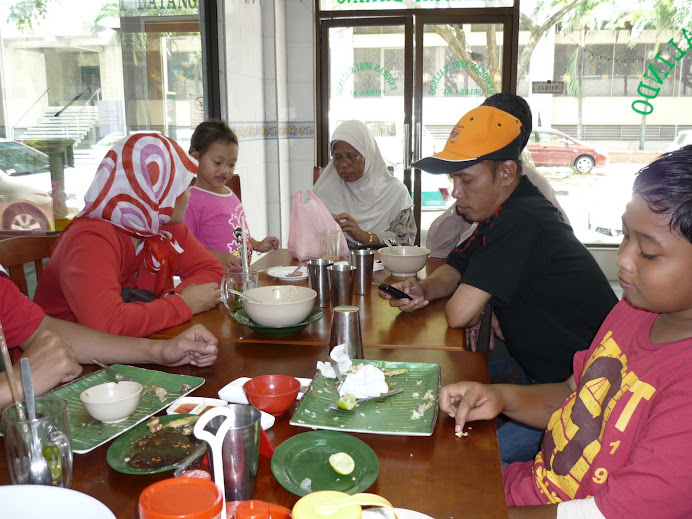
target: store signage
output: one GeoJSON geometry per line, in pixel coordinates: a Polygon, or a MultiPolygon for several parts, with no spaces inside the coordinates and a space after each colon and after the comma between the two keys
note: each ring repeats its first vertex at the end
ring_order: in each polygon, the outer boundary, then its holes
{"type": "Polygon", "coordinates": [[[564,94],[564,85],[565,85],[563,81],[553,81],[549,80],[544,82],[532,81],[532,94],[564,94]]]}
{"type": "MultiPolygon", "coordinates": [[[[384,68],[380,64],[369,62],[360,62],[344,71],[339,80],[337,87],[337,95],[343,95],[344,87],[351,76],[358,72],[372,72],[382,75],[387,85],[389,91],[397,90],[396,80],[390,71],[384,68]]],[[[385,93],[381,90],[364,90],[352,92],[354,97],[365,97],[378,96],[385,93]]]]}
{"type": "MultiPolygon", "coordinates": [[[[493,95],[495,92],[493,83],[489,73],[480,67],[477,63],[464,60],[456,60],[446,64],[436,72],[430,84],[428,93],[435,96],[440,85],[440,81],[449,73],[454,70],[469,68],[480,76],[483,82],[486,86],[488,96],[493,95]]],[[[443,96],[478,95],[482,94],[482,89],[458,89],[442,88],[443,96]]]]}
{"type": "Polygon", "coordinates": [[[682,34],[687,43],[687,50],[681,49],[672,37],[667,43],[673,48],[667,51],[667,57],[662,56],[660,52],[656,54],[652,63],[649,64],[647,70],[638,86],[637,93],[645,99],[638,99],[632,103],[631,108],[637,113],[643,115],[648,115],[652,113],[654,108],[650,100],[654,99],[658,96],[661,87],[656,85],[663,85],[663,81],[667,78],[670,72],[676,65],[692,48],[692,35],[683,29],[682,34]]]}
{"type": "Polygon", "coordinates": [[[122,0],[121,3],[123,8],[131,8],[136,1],[136,9],[141,11],[142,10],[181,10],[198,9],[198,0],[122,0]]]}

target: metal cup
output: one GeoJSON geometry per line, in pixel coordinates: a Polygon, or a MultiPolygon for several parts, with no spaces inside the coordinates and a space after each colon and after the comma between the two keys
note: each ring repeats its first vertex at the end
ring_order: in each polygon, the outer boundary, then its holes
{"type": "Polygon", "coordinates": [[[354,290],[354,294],[359,295],[363,295],[370,294],[371,290],[373,273],[375,251],[370,249],[364,249],[360,250],[350,250],[350,264],[356,268],[355,273],[354,290]]]}
{"type": "Polygon", "coordinates": [[[326,268],[330,275],[330,286],[332,306],[351,305],[353,297],[353,290],[355,278],[355,267],[348,264],[334,264],[326,268]]]}
{"type": "Polygon", "coordinates": [[[333,261],[325,259],[314,259],[307,262],[308,268],[308,277],[309,287],[317,292],[315,304],[320,307],[326,307],[330,306],[331,299],[329,274],[328,267],[333,265],[333,261]]]}
{"type": "MultiPolygon", "coordinates": [[[[202,415],[195,427],[195,435],[209,443],[211,447],[211,454],[210,458],[213,474],[223,473],[224,495],[226,501],[246,501],[254,498],[259,460],[259,449],[261,412],[253,406],[238,404],[230,404],[224,408],[215,408],[202,415]],[[217,471],[219,462],[222,466],[222,472],[217,471]]],[[[219,478],[215,478],[215,483],[220,484],[219,478]]]]}
{"type": "Polygon", "coordinates": [[[2,423],[7,461],[11,481],[15,484],[30,484],[29,474],[31,462],[31,445],[34,434],[38,435],[41,446],[41,454],[47,459],[51,474],[52,485],[67,488],[71,486],[73,474],[73,454],[70,441],[70,431],[67,402],[61,398],[44,396],[36,399],[36,419],[30,422],[20,420],[17,413],[16,403],[2,411],[2,423]]]}
{"type": "Polygon", "coordinates": [[[333,312],[329,347],[328,354],[335,346],[346,343],[346,348],[349,358],[354,359],[364,359],[359,313],[359,308],[355,306],[345,305],[335,307],[333,312]]]}

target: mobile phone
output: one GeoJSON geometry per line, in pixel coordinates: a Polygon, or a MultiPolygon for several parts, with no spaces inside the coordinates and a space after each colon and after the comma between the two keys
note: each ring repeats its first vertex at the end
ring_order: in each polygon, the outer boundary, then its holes
{"type": "Polygon", "coordinates": [[[405,299],[414,300],[411,296],[395,288],[388,284],[382,283],[378,285],[379,289],[395,298],[400,299],[405,299]]]}

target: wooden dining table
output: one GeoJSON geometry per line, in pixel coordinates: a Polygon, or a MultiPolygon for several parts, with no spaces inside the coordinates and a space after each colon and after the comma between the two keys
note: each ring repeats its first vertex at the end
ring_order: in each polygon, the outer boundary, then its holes
{"type": "MultiPolygon", "coordinates": [[[[366,490],[384,497],[396,507],[418,511],[434,518],[507,518],[495,427],[492,421],[471,423],[467,437],[455,437],[453,419],[440,412],[432,436],[402,436],[352,433],[373,449],[379,461],[379,474],[374,484],[366,490]]],[[[224,342],[219,345],[219,358],[213,366],[202,368],[188,366],[162,369],[168,372],[204,377],[206,382],[191,395],[216,397],[219,389],[239,377],[249,377],[273,373],[312,378],[315,374],[316,361],[325,359],[323,349],[303,345],[275,343],[234,343],[224,342]]],[[[172,476],[172,472],[149,475],[126,475],[110,468],[105,458],[111,441],[85,454],[75,455],[73,489],[87,494],[107,505],[119,519],[136,519],[138,498],[141,492],[153,483],[172,476]]],[[[366,351],[366,357],[371,360],[428,362],[440,364],[442,385],[463,379],[482,381],[488,380],[485,355],[479,353],[425,349],[371,348],[366,351]]],[[[261,455],[257,480],[256,498],[290,508],[300,498],[281,487],[273,476],[268,458],[261,455]]],[[[295,406],[289,412],[279,417],[266,434],[275,448],[292,436],[311,430],[288,424],[295,406]]],[[[0,484],[10,484],[6,458],[3,454],[0,458],[0,484]]]]}
{"type": "MultiPolygon", "coordinates": [[[[446,350],[463,350],[465,343],[464,332],[460,329],[449,328],[444,312],[446,299],[433,300],[425,307],[414,312],[406,313],[390,306],[388,301],[379,297],[377,286],[372,286],[371,293],[366,295],[354,295],[352,304],[359,307],[363,347],[428,348],[446,350]]],[[[213,309],[196,315],[189,321],[153,334],[151,338],[172,338],[196,323],[202,324],[221,340],[234,342],[275,343],[323,346],[329,343],[332,312],[330,307],[322,308],[324,315],[322,319],[307,326],[303,331],[287,336],[269,336],[237,323],[221,302],[213,309]]],[[[296,266],[299,262],[284,248],[266,254],[251,266],[260,270],[259,286],[291,284],[307,286],[307,280],[283,282],[268,276],[267,269],[277,266],[296,266]]],[[[442,259],[429,258],[424,268],[417,274],[422,280],[446,262],[442,259]]],[[[380,270],[373,273],[373,282],[393,284],[404,279],[390,275],[390,271],[380,270]]]]}

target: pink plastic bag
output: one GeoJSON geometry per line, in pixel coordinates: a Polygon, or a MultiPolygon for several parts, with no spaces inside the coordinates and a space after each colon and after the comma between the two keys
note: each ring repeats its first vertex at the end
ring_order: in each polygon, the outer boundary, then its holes
{"type": "MultiPolygon", "coordinates": [[[[316,259],[320,257],[318,233],[323,230],[341,230],[339,226],[323,203],[312,191],[308,190],[308,203],[302,204],[302,191],[298,191],[294,194],[290,226],[288,242],[288,249],[292,256],[301,261],[309,259],[316,259]]],[[[342,258],[348,256],[349,250],[346,239],[343,233],[341,233],[340,254],[342,258]]]]}

